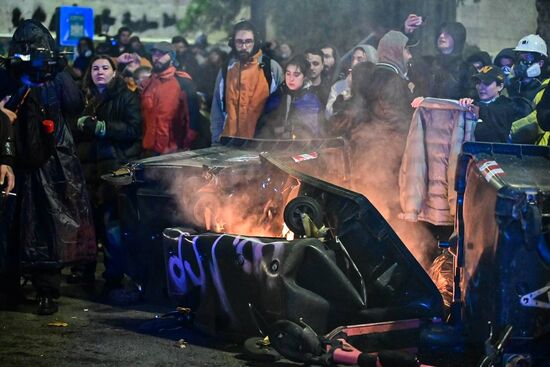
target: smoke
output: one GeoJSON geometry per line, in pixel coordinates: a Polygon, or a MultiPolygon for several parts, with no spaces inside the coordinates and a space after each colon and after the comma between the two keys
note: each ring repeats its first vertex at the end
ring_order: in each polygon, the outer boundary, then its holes
{"type": "MultiPolygon", "coordinates": [[[[350,164],[350,178],[326,168],[338,164],[337,162],[322,165],[322,169],[316,170],[316,176],[324,180],[362,194],[375,206],[420,264],[426,269],[430,267],[433,255],[437,248],[436,239],[426,225],[421,222],[411,223],[398,218],[401,211],[399,196],[398,176],[409,127],[409,120],[391,124],[387,121],[373,119],[360,125],[351,134],[350,147],[351,151],[350,164]]],[[[315,171],[311,170],[307,173],[315,175],[315,171]]]]}
{"type": "Polygon", "coordinates": [[[276,237],[282,237],[283,229],[283,211],[285,203],[291,190],[297,183],[287,183],[285,176],[261,163],[257,155],[253,157],[245,157],[236,164],[224,168],[216,167],[212,170],[186,167],[177,173],[163,178],[170,183],[170,192],[176,199],[183,223],[209,232],[237,234],[249,236],[276,237]]]}
{"type": "MultiPolygon", "coordinates": [[[[170,191],[176,198],[183,222],[208,231],[253,236],[283,237],[283,207],[297,192],[298,182],[288,182],[288,177],[252,155],[224,168],[213,170],[189,167],[165,179],[170,183],[170,191]]],[[[315,177],[362,194],[376,207],[420,264],[426,269],[430,266],[433,254],[437,248],[436,240],[428,228],[421,222],[413,223],[397,218],[401,211],[399,198],[398,175],[410,123],[394,124],[375,119],[362,124],[353,131],[349,149],[349,158],[341,148],[324,149],[322,158],[296,164],[294,168],[315,177]]]]}

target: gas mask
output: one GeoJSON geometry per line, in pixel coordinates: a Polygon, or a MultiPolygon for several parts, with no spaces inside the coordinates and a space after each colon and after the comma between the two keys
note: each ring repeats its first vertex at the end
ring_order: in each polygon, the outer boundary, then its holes
{"type": "Polygon", "coordinates": [[[533,78],[541,75],[541,70],[539,62],[534,62],[529,65],[529,63],[521,59],[514,67],[514,73],[515,77],[520,78],[533,78]]]}
{"type": "Polygon", "coordinates": [[[511,83],[511,79],[514,75],[512,68],[513,67],[507,66],[502,66],[501,69],[504,75],[505,75],[504,84],[505,88],[507,88],[509,87],[511,83]]]}

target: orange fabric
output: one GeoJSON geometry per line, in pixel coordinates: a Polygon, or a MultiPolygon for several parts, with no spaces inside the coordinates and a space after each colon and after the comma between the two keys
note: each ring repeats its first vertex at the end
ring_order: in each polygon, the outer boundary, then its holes
{"type": "Polygon", "coordinates": [[[143,149],[150,150],[162,154],[174,152],[181,148],[185,149],[185,139],[189,124],[188,116],[188,112],[185,93],[181,89],[178,81],[175,76],[176,70],[174,67],[170,67],[161,73],[153,73],[150,78],[144,84],[144,88],[141,99],[142,105],[142,116],[144,121],[143,132],[143,149]]]}
{"type": "Polygon", "coordinates": [[[260,51],[254,55],[252,60],[244,65],[239,62],[236,62],[230,66],[227,73],[225,91],[227,117],[222,135],[235,137],[250,138],[254,137],[257,122],[263,110],[265,102],[269,96],[269,87],[265,78],[264,73],[258,62],[262,54],[260,51]]]}

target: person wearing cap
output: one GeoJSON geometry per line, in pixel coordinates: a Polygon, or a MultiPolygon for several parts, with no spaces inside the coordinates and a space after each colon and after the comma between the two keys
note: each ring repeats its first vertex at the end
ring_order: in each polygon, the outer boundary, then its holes
{"type": "Polygon", "coordinates": [[[512,123],[518,118],[518,114],[512,100],[507,97],[500,94],[504,87],[505,76],[501,69],[494,65],[481,67],[479,73],[472,76],[476,83],[476,89],[478,93],[476,100],[469,98],[463,98],[459,100],[460,105],[467,107],[470,114],[469,119],[478,121],[474,133],[476,141],[507,143],[509,139],[509,134],[512,123]]]}
{"type": "Polygon", "coordinates": [[[190,81],[190,76],[184,72],[177,72],[173,63],[175,59],[175,53],[170,42],[160,42],[153,45],[152,52],[153,70],[150,78],[143,83],[143,90],[141,96],[141,106],[144,123],[143,130],[143,147],[147,155],[165,154],[189,149],[198,135],[197,120],[190,117],[189,96],[182,90],[178,77],[190,81]]]}
{"type": "Polygon", "coordinates": [[[510,97],[520,96],[529,100],[533,101],[537,93],[543,88],[541,74],[547,58],[547,46],[544,40],[538,35],[531,34],[520,39],[514,50],[517,56],[517,61],[513,68],[513,72],[514,76],[511,80],[508,89],[508,93],[510,97]]]}

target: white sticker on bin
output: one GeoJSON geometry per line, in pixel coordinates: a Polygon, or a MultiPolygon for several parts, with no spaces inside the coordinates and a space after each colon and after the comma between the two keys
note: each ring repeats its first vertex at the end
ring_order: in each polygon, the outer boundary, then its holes
{"type": "Polygon", "coordinates": [[[291,158],[297,163],[303,161],[314,159],[318,158],[318,153],[316,152],[311,152],[313,153],[302,154],[294,156],[291,158]]]}
{"type": "Polygon", "coordinates": [[[499,165],[496,161],[491,161],[487,160],[485,161],[481,161],[477,164],[479,164],[479,170],[486,180],[488,182],[495,176],[501,176],[506,175],[504,171],[499,165]]]}

